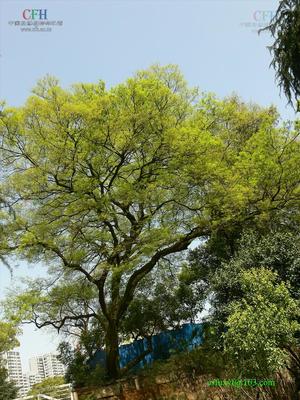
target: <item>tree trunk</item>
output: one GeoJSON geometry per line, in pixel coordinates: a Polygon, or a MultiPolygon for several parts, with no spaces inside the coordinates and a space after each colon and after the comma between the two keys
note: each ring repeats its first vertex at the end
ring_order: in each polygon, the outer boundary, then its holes
{"type": "Polygon", "coordinates": [[[119,366],[119,355],[118,348],[119,344],[118,333],[118,327],[114,320],[108,324],[105,341],[106,345],[106,369],[108,377],[112,379],[117,379],[119,376],[120,367],[119,366]]]}

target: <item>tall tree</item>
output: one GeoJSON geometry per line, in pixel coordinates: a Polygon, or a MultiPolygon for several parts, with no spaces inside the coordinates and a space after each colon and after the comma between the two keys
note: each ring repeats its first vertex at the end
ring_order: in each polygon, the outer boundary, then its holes
{"type": "Polygon", "coordinates": [[[8,381],[7,370],[3,367],[1,357],[1,353],[8,351],[20,344],[16,338],[18,332],[18,328],[15,325],[0,321],[0,400],[11,400],[15,399],[18,391],[17,387],[13,381],[8,381]]]}
{"type": "Polygon", "coordinates": [[[0,366],[0,400],[11,400],[15,399],[17,395],[18,389],[14,382],[8,381],[7,377],[7,373],[6,369],[0,366]]]}
{"type": "Polygon", "coordinates": [[[292,298],[285,283],[277,281],[277,274],[265,268],[252,268],[247,271],[243,271],[240,275],[240,282],[242,290],[241,298],[231,302],[229,306],[230,313],[226,322],[227,329],[224,335],[225,351],[232,356],[239,367],[253,376],[258,373],[266,377],[266,374],[278,371],[280,367],[284,366],[287,360],[287,354],[286,349],[296,344],[295,333],[300,331],[300,325],[297,321],[300,315],[299,308],[299,303],[292,298]]]}
{"type": "MultiPolygon", "coordinates": [[[[300,68],[299,64],[300,54],[300,0],[281,0],[275,15],[271,21],[270,25],[263,29],[261,31],[268,30],[274,39],[273,43],[269,48],[273,57],[271,64],[274,68],[276,72],[276,77],[280,86],[291,105],[295,97],[296,101],[298,101],[300,97],[300,68]]],[[[296,110],[300,110],[299,102],[296,110]]]]}
{"type": "Polygon", "coordinates": [[[300,318],[299,308],[300,290],[300,260],[299,243],[300,243],[297,214],[281,212],[261,229],[255,227],[242,233],[241,237],[236,238],[236,232],[230,237],[214,237],[191,252],[190,262],[186,269],[205,285],[211,308],[208,318],[211,333],[209,345],[212,349],[221,350],[233,365],[236,376],[245,371],[252,376],[263,377],[275,372],[279,373],[284,365],[283,376],[288,370],[295,383],[291,388],[294,398],[298,398],[298,392],[300,388],[300,367],[299,348],[300,318]]]}
{"type": "Polygon", "coordinates": [[[277,112],[272,108],[264,109],[254,105],[246,105],[235,97],[221,101],[210,95],[197,99],[195,89],[189,89],[178,69],[173,66],[162,67],[154,66],[107,91],[103,83],[74,85],[71,90],[63,90],[56,79],[48,77],[40,81],[25,105],[19,108],[5,108],[1,113],[0,126],[2,162],[6,175],[3,189],[14,206],[16,219],[7,216],[6,225],[7,231],[6,242],[1,244],[1,251],[8,254],[12,252],[31,261],[39,260],[50,266],[54,285],[62,279],[77,282],[84,278],[84,285],[97,293],[97,308],[92,310],[83,307],[78,315],[70,314],[52,321],[55,326],[62,327],[66,321],[95,318],[105,333],[108,375],[114,378],[120,375],[118,360],[119,330],[142,280],[167,257],[185,251],[195,238],[206,238],[222,227],[245,223],[256,218],[263,224],[268,213],[284,208],[299,208],[300,157],[297,126],[277,128],[277,112]]]}
{"type": "Polygon", "coordinates": [[[240,271],[239,282],[241,286],[241,296],[229,304],[229,314],[225,325],[227,330],[223,333],[224,347],[224,352],[234,364],[237,371],[241,373],[247,372],[250,376],[262,378],[284,371],[289,371],[294,381],[294,388],[290,388],[290,399],[299,399],[300,377],[299,338],[300,325],[299,321],[300,313],[299,302],[292,297],[286,284],[278,279],[277,273],[263,267],[240,271]]]}

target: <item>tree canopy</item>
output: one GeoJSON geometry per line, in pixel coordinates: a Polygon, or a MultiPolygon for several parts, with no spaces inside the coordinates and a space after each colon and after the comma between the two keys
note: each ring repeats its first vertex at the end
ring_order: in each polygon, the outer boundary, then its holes
{"type": "Polygon", "coordinates": [[[276,282],[277,277],[275,273],[264,268],[253,268],[247,271],[243,271],[239,279],[242,289],[242,295],[240,299],[231,302],[229,307],[230,311],[226,324],[226,330],[223,334],[224,340],[225,352],[231,356],[240,369],[245,371],[253,377],[258,374],[262,377],[275,372],[287,364],[289,354],[286,350],[296,344],[295,334],[300,330],[299,318],[300,314],[299,303],[292,298],[284,282],[276,282]]]}
{"type": "MultiPolygon", "coordinates": [[[[272,19],[270,25],[263,29],[261,31],[267,30],[270,32],[274,40],[273,44],[269,48],[273,57],[271,64],[274,68],[276,72],[276,77],[280,86],[287,98],[290,104],[292,104],[294,97],[298,102],[300,95],[300,69],[299,65],[300,53],[300,4],[299,0],[281,0],[275,15],[272,19]]],[[[299,104],[297,108],[299,112],[299,104]]]]}
{"type": "Polygon", "coordinates": [[[12,324],[6,322],[0,321],[0,353],[11,350],[13,348],[18,346],[19,344],[18,340],[17,340],[16,336],[18,332],[18,328],[12,324]]]}
{"type": "Polygon", "coordinates": [[[57,376],[56,377],[52,377],[44,379],[44,380],[37,384],[33,385],[28,394],[29,395],[33,395],[44,394],[50,396],[55,397],[55,395],[59,395],[60,390],[56,387],[65,384],[65,381],[63,377],[57,376]]]}
{"type": "Polygon", "coordinates": [[[219,355],[224,364],[223,369],[231,376],[248,376],[257,377],[274,376],[278,382],[278,391],[273,395],[279,398],[281,390],[286,390],[284,382],[288,373],[293,383],[291,390],[291,398],[297,398],[300,387],[300,369],[299,346],[300,323],[299,306],[300,273],[299,254],[299,231],[296,213],[291,219],[291,214],[280,213],[259,229],[255,224],[250,228],[223,232],[219,233],[192,251],[187,269],[190,275],[203,284],[210,303],[210,310],[207,320],[209,328],[205,340],[206,348],[211,353],[219,355]]]}
{"type": "Polygon", "coordinates": [[[1,243],[0,254],[13,254],[31,261],[40,261],[49,267],[50,279],[45,286],[35,281],[36,290],[26,291],[21,311],[39,327],[53,326],[60,330],[69,321],[99,325],[103,331],[107,357],[107,372],[112,377],[119,377],[118,348],[121,327],[145,277],[156,268],[158,274],[163,263],[184,252],[196,238],[208,239],[217,232],[253,222],[262,227],[272,214],[282,212],[291,215],[299,211],[299,183],[300,177],[299,124],[278,126],[278,114],[273,107],[266,108],[244,103],[235,96],[221,100],[210,94],[198,95],[197,90],[188,87],[177,67],[171,66],[164,67],[154,66],[147,70],[139,72],[125,82],[107,90],[103,82],[95,84],[77,84],[65,91],[55,78],[47,77],[40,81],[24,105],[20,107],[4,107],[0,116],[1,159],[4,170],[1,189],[14,211],[14,216],[4,212],[2,225],[7,234],[1,243]],[[82,301],[73,309],[71,304],[60,314],[59,293],[80,293],[82,301]],[[51,318],[47,321],[40,319],[38,307],[41,303],[49,307],[51,318]]]}
{"type": "Polygon", "coordinates": [[[14,324],[0,321],[0,400],[11,400],[15,399],[18,391],[18,389],[14,382],[8,380],[7,370],[2,365],[1,353],[8,351],[19,345],[19,343],[16,337],[19,332],[18,327],[14,324]]]}
{"type": "Polygon", "coordinates": [[[1,367],[0,368],[0,400],[11,400],[15,399],[17,395],[18,389],[14,382],[12,382],[7,380],[7,372],[5,368],[1,367]]]}

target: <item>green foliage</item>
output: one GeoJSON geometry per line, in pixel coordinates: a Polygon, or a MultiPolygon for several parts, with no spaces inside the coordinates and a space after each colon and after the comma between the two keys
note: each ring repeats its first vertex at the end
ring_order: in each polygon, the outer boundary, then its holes
{"type": "Polygon", "coordinates": [[[81,399],[84,400],[97,400],[96,395],[92,394],[83,394],[82,396],[81,394],[81,399]]]}
{"type": "Polygon", "coordinates": [[[188,352],[185,352],[173,355],[167,360],[163,361],[155,361],[152,366],[145,369],[145,371],[141,371],[141,374],[154,377],[161,374],[171,374],[179,377],[183,374],[193,377],[201,375],[211,374],[214,376],[221,376],[227,366],[223,354],[220,352],[212,350],[205,346],[206,347],[201,347],[188,352]]]}
{"type": "Polygon", "coordinates": [[[300,70],[299,66],[300,50],[300,4],[298,0],[281,0],[275,15],[271,21],[270,25],[262,30],[268,30],[274,39],[274,43],[269,48],[273,56],[271,64],[275,69],[278,82],[280,87],[284,92],[290,104],[294,96],[297,101],[300,95],[300,70]]]}
{"type": "Polygon", "coordinates": [[[55,395],[59,393],[59,389],[57,389],[57,386],[65,384],[65,381],[63,377],[57,376],[59,377],[53,377],[44,379],[43,381],[34,385],[33,386],[30,390],[28,394],[29,395],[45,394],[46,395],[55,397],[55,395]]]}
{"type": "MultiPolygon", "coordinates": [[[[53,327],[66,335],[77,335],[81,333],[82,344],[89,353],[103,345],[103,335],[101,335],[101,328],[98,321],[90,311],[94,308],[97,309],[97,291],[83,279],[78,279],[74,280],[67,274],[68,278],[61,279],[60,283],[49,288],[49,277],[31,280],[27,279],[26,283],[27,287],[25,291],[19,287],[12,289],[9,295],[4,302],[2,302],[3,311],[7,319],[15,322],[26,321],[33,321],[38,327],[47,326],[53,327]],[[67,314],[70,318],[63,323],[61,323],[62,316],[66,316],[67,314]],[[97,335],[93,335],[93,331],[97,331],[97,335]],[[39,320],[35,319],[38,314],[39,320]]],[[[55,271],[51,279],[54,279],[55,271]]]]}
{"type": "Polygon", "coordinates": [[[264,266],[277,272],[279,278],[290,285],[290,289],[293,297],[300,299],[300,247],[300,237],[298,231],[278,230],[273,230],[265,235],[261,235],[252,231],[245,232],[239,243],[239,249],[232,263],[241,268],[248,268],[264,266]]]}
{"type": "MultiPolygon", "coordinates": [[[[20,345],[16,337],[20,332],[20,330],[16,324],[9,323],[0,321],[0,353],[8,351],[20,345]]],[[[7,372],[5,368],[1,365],[2,363],[0,357],[0,400],[11,400],[15,398],[17,394],[18,390],[14,382],[7,381],[7,372]]]]}
{"type": "Polygon", "coordinates": [[[255,374],[264,374],[277,371],[280,367],[284,366],[288,358],[285,349],[286,346],[295,344],[295,333],[300,330],[300,325],[297,321],[300,315],[299,310],[299,303],[292,298],[287,287],[283,282],[278,283],[278,279],[277,274],[264,268],[252,269],[243,272],[239,277],[243,294],[242,298],[231,303],[230,306],[230,313],[225,325],[227,329],[223,335],[224,339],[224,349],[226,354],[233,358],[240,370],[255,374]]]}
{"type": "Polygon", "coordinates": [[[243,295],[241,284],[241,274],[246,270],[252,268],[265,267],[277,272],[279,280],[289,285],[291,295],[296,299],[300,299],[300,283],[299,278],[300,270],[299,235],[296,231],[278,230],[273,230],[262,235],[258,231],[246,230],[236,242],[234,256],[227,260],[220,261],[215,273],[210,274],[210,289],[214,294],[212,303],[215,311],[215,319],[223,322],[228,313],[227,307],[229,303],[235,300],[239,300],[243,295]]]}
{"type": "Polygon", "coordinates": [[[10,323],[0,321],[0,353],[3,352],[13,349],[15,347],[19,346],[19,343],[17,339],[16,340],[16,336],[19,332],[19,329],[14,325],[10,323]]]}
{"type": "Polygon", "coordinates": [[[18,390],[14,382],[11,382],[7,380],[7,372],[4,368],[0,366],[0,400],[12,400],[16,398],[18,390]]]}
{"type": "MultiPolygon", "coordinates": [[[[92,84],[78,84],[67,90],[61,88],[55,78],[47,77],[40,81],[24,105],[18,108],[4,107],[0,117],[1,157],[5,178],[1,188],[7,195],[8,203],[14,205],[14,216],[5,211],[2,218],[6,233],[5,240],[0,246],[0,254],[13,254],[33,262],[40,261],[49,266],[51,280],[30,282],[24,294],[18,293],[7,308],[8,319],[33,321],[38,327],[51,326],[69,333],[83,335],[85,343],[97,336],[89,333],[99,331],[97,346],[105,342],[109,355],[107,368],[117,377],[118,340],[125,325],[137,310],[147,311],[147,318],[152,319],[149,329],[154,326],[155,303],[138,292],[145,277],[155,269],[159,276],[162,260],[170,261],[170,257],[185,251],[194,239],[207,239],[221,232],[234,232],[235,228],[255,220],[257,225],[264,226],[273,213],[284,210],[291,215],[299,213],[300,145],[298,139],[299,125],[278,127],[278,114],[273,107],[266,108],[244,103],[236,96],[220,100],[210,94],[199,96],[196,89],[189,88],[177,67],[171,65],[165,67],[155,66],[139,72],[125,82],[107,90],[103,82],[92,84]]],[[[181,304],[177,312],[174,307],[160,312],[160,326],[165,315],[169,320],[189,318],[188,306],[195,303],[195,293],[185,282],[192,281],[195,289],[198,283],[186,266],[176,296],[164,294],[162,285],[154,285],[153,295],[170,305],[181,304]]],[[[205,288],[199,286],[202,295],[205,288]]]]}
{"type": "Polygon", "coordinates": [[[94,370],[90,368],[87,363],[88,355],[78,349],[72,349],[71,345],[66,342],[62,342],[58,348],[60,361],[67,367],[65,378],[66,382],[71,383],[77,387],[99,386],[107,380],[106,372],[101,366],[97,366],[94,370]]]}
{"type": "Polygon", "coordinates": [[[299,326],[300,318],[299,314],[300,266],[297,214],[281,212],[273,215],[263,227],[258,228],[255,222],[251,228],[243,225],[234,229],[220,232],[191,252],[188,268],[204,285],[211,308],[207,320],[210,328],[205,335],[205,343],[210,350],[219,354],[223,352],[225,362],[224,371],[227,376],[240,376],[271,375],[283,365],[287,366],[295,381],[299,383],[299,326]],[[246,285],[244,281],[244,274],[255,270],[259,277],[252,280],[258,285],[252,288],[248,280],[246,285]],[[225,341],[227,333],[230,340],[225,341]],[[288,312],[295,313],[292,317],[288,312]],[[265,278],[268,283],[265,288],[265,278]],[[229,322],[231,327],[229,334],[229,322]]]}
{"type": "Polygon", "coordinates": [[[189,322],[194,320],[197,314],[202,311],[202,303],[204,298],[201,294],[200,289],[196,282],[194,281],[184,273],[184,263],[174,258],[171,270],[170,265],[162,263],[144,278],[137,290],[122,324],[121,331],[124,339],[136,339],[150,336],[164,330],[178,327],[184,322],[189,322]]]}

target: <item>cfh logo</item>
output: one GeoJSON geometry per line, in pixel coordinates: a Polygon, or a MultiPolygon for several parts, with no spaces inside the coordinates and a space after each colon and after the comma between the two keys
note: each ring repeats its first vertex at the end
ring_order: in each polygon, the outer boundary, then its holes
{"type": "Polygon", "coordinates": [[[24,20],[47,20],[47,9],[25,9],[22,14],[24,20]]]}
{"type": "Polygon", "coordinates": [[[253,17],[255,21],[260,22],[268,22],[275,16],[276,12],[271,10],[257,10],[253,13],[253,17]]]}

